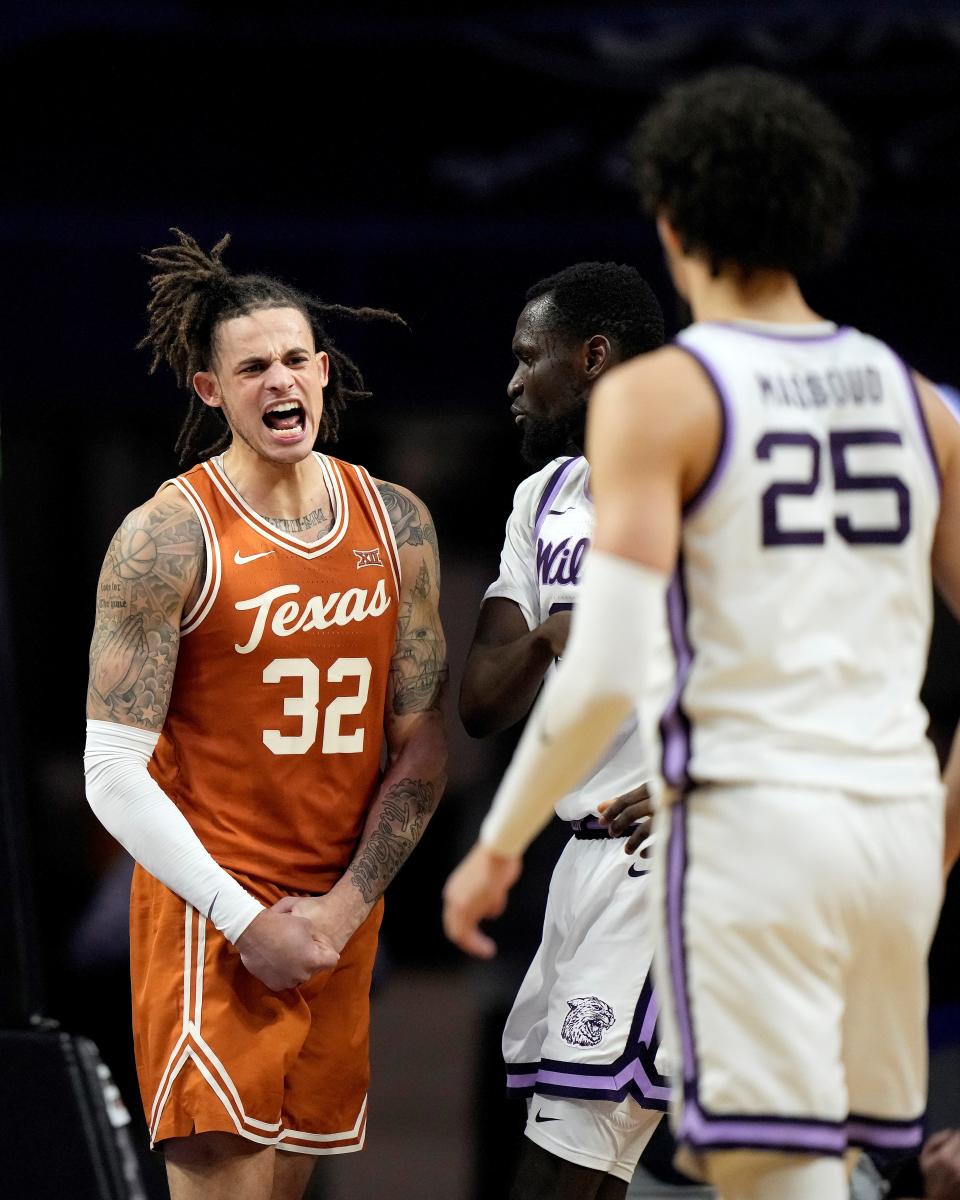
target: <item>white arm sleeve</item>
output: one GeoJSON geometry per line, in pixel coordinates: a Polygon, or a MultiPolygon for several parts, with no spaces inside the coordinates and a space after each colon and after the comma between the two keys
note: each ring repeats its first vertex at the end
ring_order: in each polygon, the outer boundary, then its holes
{"type": "Polygon", "coordinates": [[[500,855],[520,855],[547,821],[556,802],[583,778],[605,749],[622,721],[644,693],[644,672],[658,628],[662,627],[667,578],[662,574],[621,557],[593,550],[588,554],[571,626],[570,639],[556,672],[543,689],[481,830],[480,842],[500,855]]]}
{"type": "Polygon", "coordinates": [[[211,857],[182,813],[149,774],[147,766],[160,735],[141,729],[106,721],[88,720],[84,761],[87,800],[98,819],[144,869],[206,916],[233,944],[265,906],[253,897],[211,857]]]}

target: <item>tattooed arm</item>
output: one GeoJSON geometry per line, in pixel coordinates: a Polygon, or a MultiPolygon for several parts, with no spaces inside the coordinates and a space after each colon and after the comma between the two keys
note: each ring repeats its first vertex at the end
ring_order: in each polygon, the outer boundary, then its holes
{"type": "Polygon", "coordinates": [[[181,614],[200,586],[204,564],[204,545],[200,524],[186,500],[170,487],[127,517],[110,544],[99,578],[95,627],[90,652],[90,674],[87,701],[87,717],[158,732],[163,726],[171,694],[178,649],[181,614]]]}
{"type": "Polygon", "coordinates": [[[304,919],[267,910],[211,857],[180,810],[150,776],[147,767],[169,707],[177,659],[181,615],[195,601],[203,574],[204,548],[201,528],[187,501],[170,488],[128,516],[111,543],[100,575],[96,620],[90,655],[87,738],[84,759],[88,799],[98,818],[144,868],[209,919],[236,946],[246,967],[271,989],[292,987],[336,963],[339,953],[315,934],[304,919]]]}
{"type": "Polygon", "coordinates": [[[384,720],[388,754],[387,768],[367,817],[362,837],[347,872],[326,896],[289,905],[310,918],[315,930],[328,936],[339,950],[371,910],[419,840],[438,803],[446,781],[446,736],[440,704],[447,677],[445,642],[438,611],[440,578],[437,538],[428,509],[410,492],[395,485],[379,482],[377,486],[390,514],[399,551],[402,576],[396,642],[391,668],[384,720]]]}

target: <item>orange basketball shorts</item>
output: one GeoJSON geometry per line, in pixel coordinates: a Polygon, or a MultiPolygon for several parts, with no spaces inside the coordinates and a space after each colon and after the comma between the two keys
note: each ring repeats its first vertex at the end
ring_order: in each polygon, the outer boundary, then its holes
{"type": "MultiPolygon", "coordinates": [[[[236,1133],[252,1141],[290,1151],[318,1155],[358,1151],[364,1142],[369,1078],[369,992],[382,910],[380,901],[343,950],[337,967],[296,988],[273,993],[245,969],[236,950],[200,913],[137,866],[131,893],[131,971],[136,1065],[152,1146],[164,1139],[209,1131],[236,1133]]],[[[284,894],[280,889],[238,877],[263,902],[270,905],[284,894]]]]}

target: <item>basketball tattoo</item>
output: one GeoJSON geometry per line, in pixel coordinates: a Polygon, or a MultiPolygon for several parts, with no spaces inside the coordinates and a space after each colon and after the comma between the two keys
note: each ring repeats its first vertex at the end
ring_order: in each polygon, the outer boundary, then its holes
{"type": "Polygon", "coordinates": [[[157,555],[156,541],[147,530],[138,528],[133,530],[119,549],[115,564],[115,572],[121,579],[128,580],[140,578],[148,574],[156,563],[157,555]]]}

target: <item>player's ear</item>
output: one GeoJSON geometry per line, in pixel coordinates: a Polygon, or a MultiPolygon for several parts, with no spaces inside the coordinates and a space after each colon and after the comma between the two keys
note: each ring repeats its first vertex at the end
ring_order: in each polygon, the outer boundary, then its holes
{"type": "Polygon", "coordinates": [[[584,367],[586,376],[590,380],[595,379],[611,361],[612,355],[612,348],[608,339],[603,335],[598,334],[591,337],[584,345],[584,367]]]}
{"type": "Polygon", "coordinates": [[[321,387],[326,387],[329,377],[329,356],[327,352],[323,350],[316,352],[315,356],[319,371],[321,387]]]}
{"type": "Polygon", "coordinates": [[[666,251],[676,254],[682,251],[681,239],[665,212],[661,208],[656,217],[656,229],[661,243],[666,251]]]}
{"type": "Polygon", "coordinates": [[[215,375],[208,371],[200,371],[195,374],[192,381],[194,389],[203,403],[211,407],[222,407],[222,398],[218,382],[215,375]]]}

